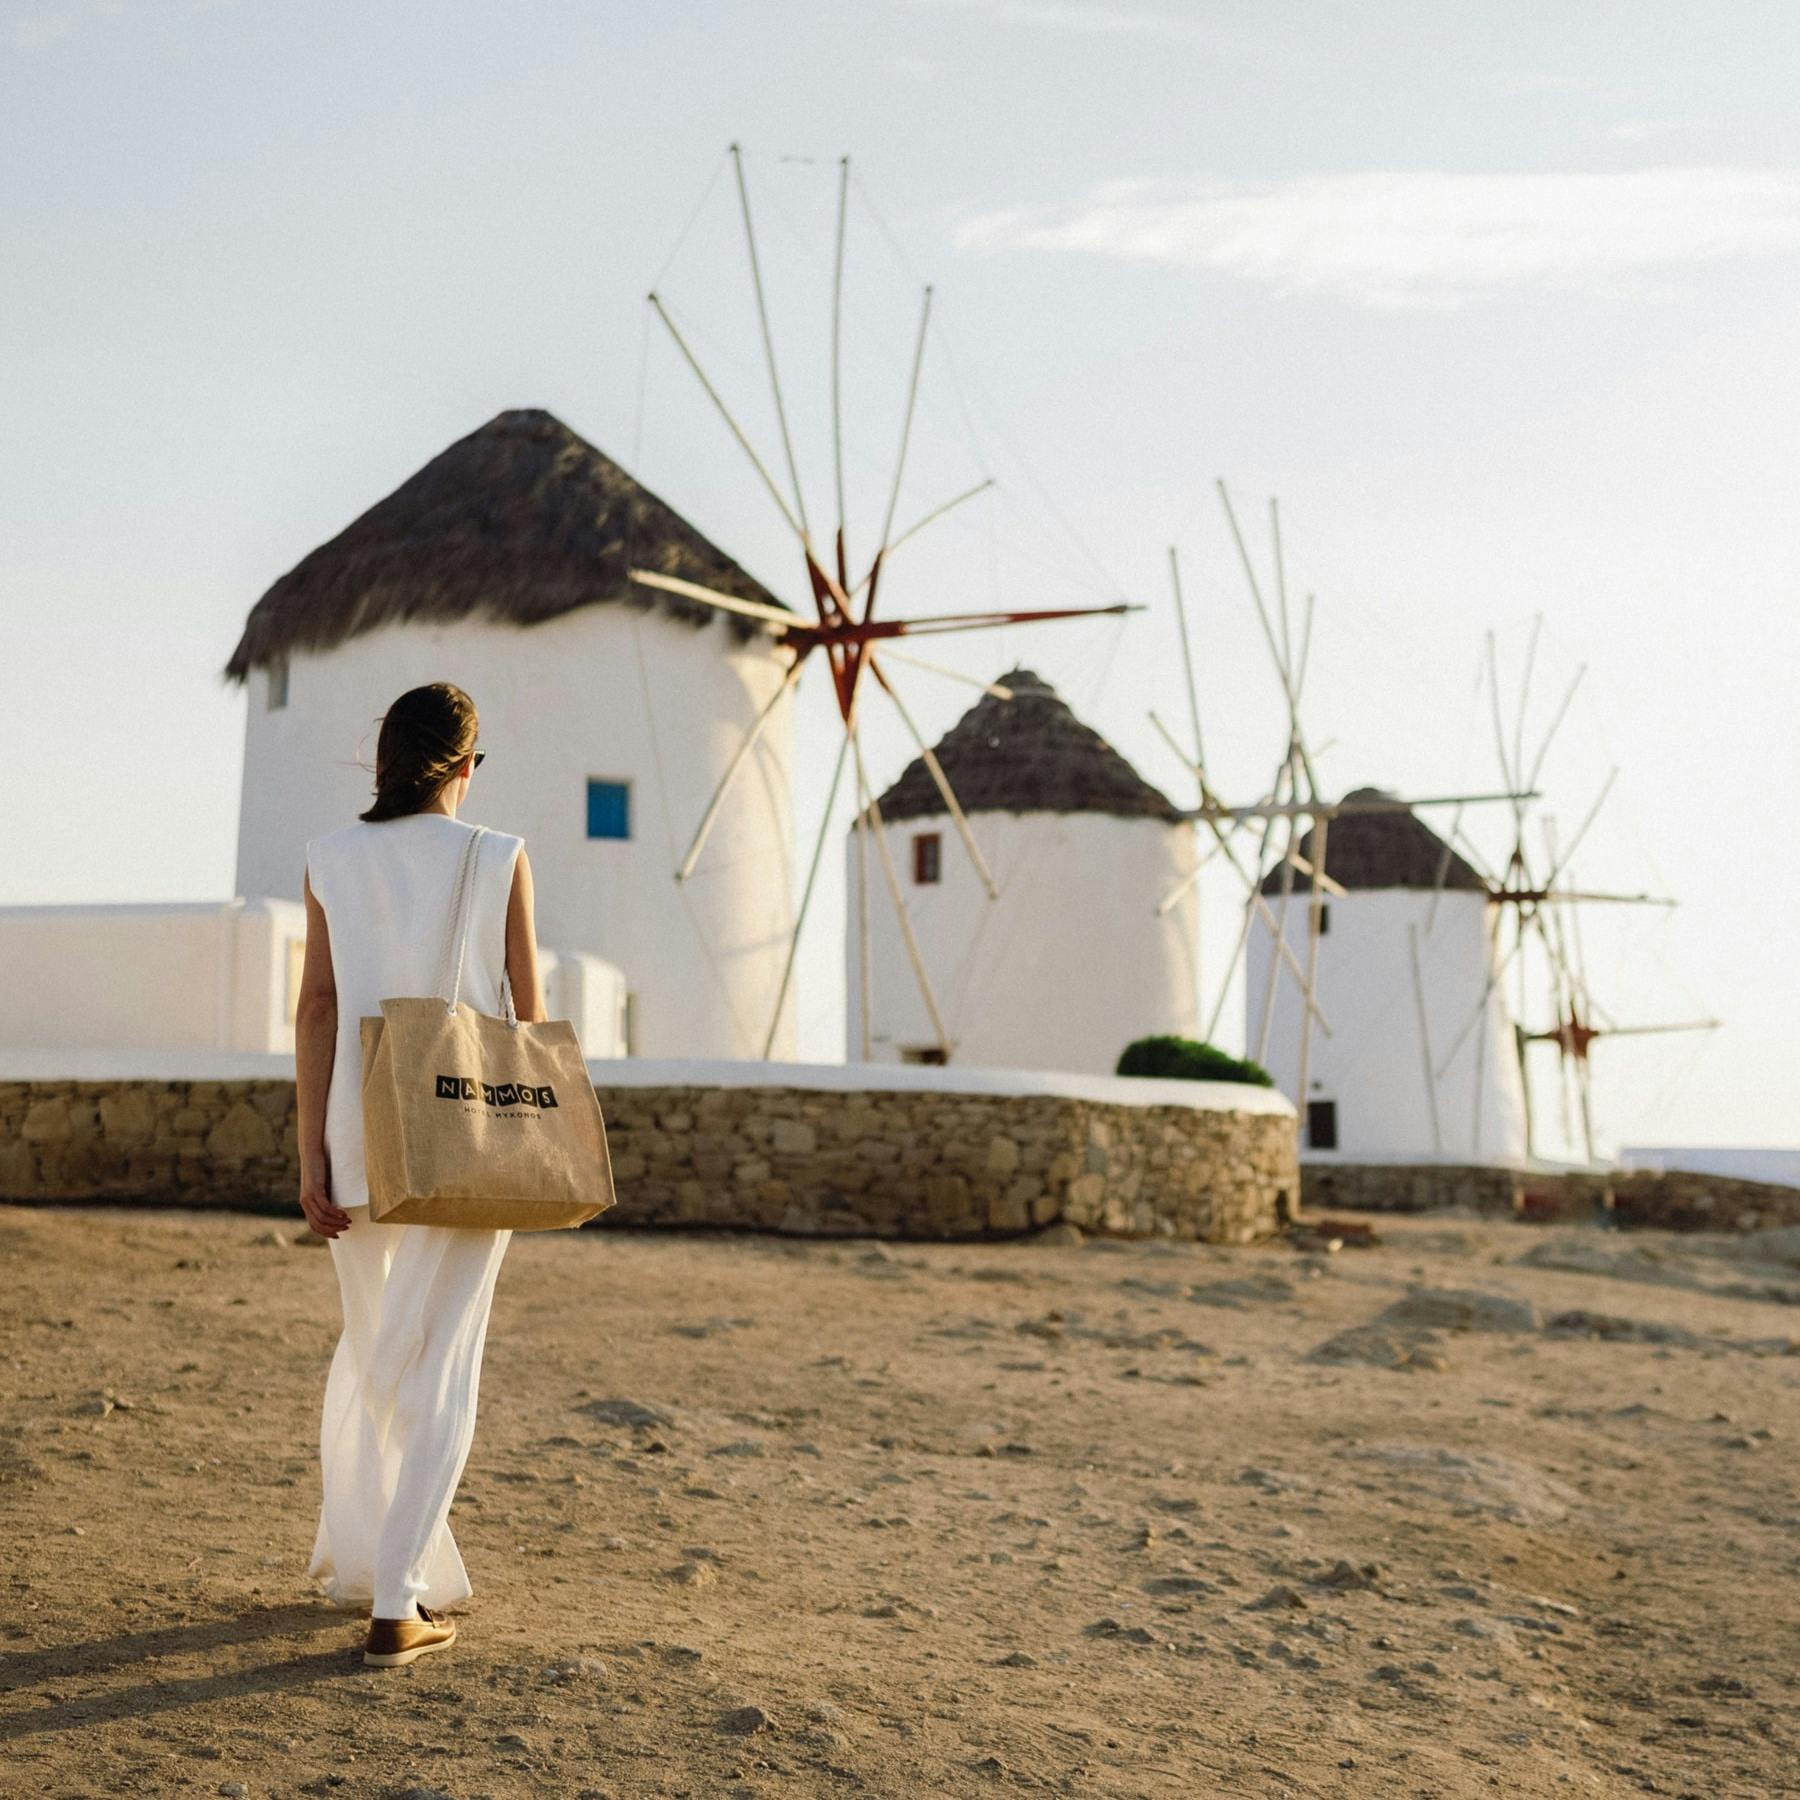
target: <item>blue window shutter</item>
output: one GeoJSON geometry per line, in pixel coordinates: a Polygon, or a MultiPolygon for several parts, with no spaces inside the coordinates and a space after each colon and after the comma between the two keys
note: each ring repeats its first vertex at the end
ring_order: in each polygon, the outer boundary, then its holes
{"type": "Polygon", "coordinates": [[[625,782],[589,779],[587,786],[587,838],[627,840],[630,836],[629,785],[625,782]]]}

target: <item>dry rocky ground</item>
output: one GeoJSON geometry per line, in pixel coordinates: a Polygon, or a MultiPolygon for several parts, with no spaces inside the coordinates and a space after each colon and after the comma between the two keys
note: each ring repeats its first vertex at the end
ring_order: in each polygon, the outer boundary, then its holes
{"type": "Polygon", "coordinates": [[[362,1667],[358,1620],[320,1605],[303,1578],[316,1507],[315,1422],[337,1309],[329,1261],[265,1219],[154,1212],[0,1209],[0,1789],[9,1795],[678,1796],[1516,1796],[1653,1793],[1716,1800],[1800,1792],[1792,1677],[1800,1658],[1796,1234],[1739,1242],[1439,1219],[1378,1221],[1375,1247],[1217,1249],[1149,1244],[886,1245],[602,1231],[515,1240],[499,1285],[476,1445],[454,1523],[477,1587],[453,1652],[392,1673],[362,1667]]]}

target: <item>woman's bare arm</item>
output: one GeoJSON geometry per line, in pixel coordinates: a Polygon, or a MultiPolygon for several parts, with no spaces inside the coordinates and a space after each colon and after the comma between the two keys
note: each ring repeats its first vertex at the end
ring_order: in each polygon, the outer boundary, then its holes
{"type": "Polygon", "coordinates": [[[304,962],[296,1011],[296,1091],[300,1169],[300,1204],[314,1233],[331,1239],[350,1226],[349,1215],[333,1202],[325,1143],[326,1106],[335,1058],[338,1007],[328,928],[324,911],[311,890],[309,876],[303,885],[307,924],[304,962]]]}
{"type": "Polygon", "coordinates": [[[547,1017],[539,967],[534,917],[534,888],[528,856],[522,847],[517,856],[507,913],[505,962],[517,1016],[521,1021],[543,1022],[547,1017]]]}

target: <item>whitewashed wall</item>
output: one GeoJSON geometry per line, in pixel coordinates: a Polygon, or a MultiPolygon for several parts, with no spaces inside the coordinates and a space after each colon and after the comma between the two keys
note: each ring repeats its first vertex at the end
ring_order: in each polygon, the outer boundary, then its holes
{"type": "MultiPolygon", "coordinates": [[[[304,908],[297,902],[264,898],[218,902],[0,908],[0,1050],[74,1050],[124,1054],[141,1051],[294,1053],[294,1018],[305,939],[304,908]]],[[[544,950],[542,972],[548,1014],[574,1022],[585,1053],[594,1060],[624,1055],[625,976],[591,955],[544,950]]]]}
{"type": "MultiPolygon", "coordinates": [[[[267,672],[251,673],[237,873],[239,891],[299,897],[306,840],[351,821],[369,803],[380,713],[401,691],[433,680],[455,681],[476,700],[487,759],[471,785],[464,818],[523,836],[533,864],[540,940],[599,957],[629,974],[639,1054],[731,1057],[759,1054],[775,1001],[793,908],[789,706],[784,702],[739,777],[696,873],[680,888],[672,872],[731,753],[782,676],[780,658],[760,640],[741,646],[721,621],[696,629],[660,614],[607,603],[528,628],[474,621],[382,627],[324,654],[291,659],[287,707],[269,710],[267,672]],[[586,782],[589,776],[630,782],[633,837],[628,842],[586,839],[586,782]]],[[[794,1004],[789,995],[775,1054],[793,1054],[794,1004]]]]}
{"type": "Polygon", "coordinates": [[[558,953],[540,949],[540,963],[547,1013],[551,1019],[566,1019],[573,1023],[585,1055],[591,1060],[623,1058],[627,1053],[627,976],[615,966],[586,953],[558,953]]]}
{"type": "MultiPolygon", "coordinates": [[[[980,812],[972,816],[973,833],[1002,890],[990,901],[948,817],[905,820],[884,826],[902,891],[960,1066],[1110,1074],[1127,1042],[1150,1033],[1196,1033],[1195,955],[1197,924],[1193,890],[1160,918],[1154,908],[1194,866],[1193,833],[1187,825],[1097,814],[980,812]],[[913,884],[912,839],[929,830],[942,837],[940,883],[913,884]]],[[[936,1037],[913,975],[872,836],[869,845],[872,1061],[900,1060],[904,1047],[932,1045],[936,1037]]],[[[856,832],[847,837],[847,1051],[861,1054],[861,999],[856,832]]]]}
{"type": "Polygon", "coordinates": [[[0,1044],[10,1048],[178,1049],[292,1051],[292,1007],[304,934],[304,910],[294,902],[243,899],[205,903],[0,908],[0,1044]]]}
{"type": "MultiPolygon", "coordinates": [[[[1358,1161],[1441,1156],[1448,1160],[1515,1161],[1525,1154],[1523,1097],[1511,1021],[1497,988],[1435,1090],[1439,1127],[1435,1138],[1409,953],[1408,924],[1416,925],[1433,1064],[1440,1065],[1481,1004],[1490,964],[1491,903],[1481,893],[1445,891],[1427,933],[1431,894],[1419,890],[1379,889],[1328,898],[1329,928],[1319,944],[1318,1001],[1333,1031],[1328,1039],[1315,1025],[1310,1044],[1307,1099],[1336,1102],[1339,1158],[1358,1161]]],[[[1275,937],[1259,916],[1252,928],[1247,954],[1246,1055],[1263,1061],[1280,1088],[1306,1112],[1297,1090],[1301,1009],[1299,985],[1285,969],[1281,973],[1266,1055],[1258,1059],[1259,1032],[1275,937]]],[[[1308,896],[1298,890],[1289,902],[1284,936],[1301,966],[1306,962],[1308,896]]]]}

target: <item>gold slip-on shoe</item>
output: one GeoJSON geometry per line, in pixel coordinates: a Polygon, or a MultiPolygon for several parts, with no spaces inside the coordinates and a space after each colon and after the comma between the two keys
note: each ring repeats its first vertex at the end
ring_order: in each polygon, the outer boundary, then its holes
{"type": "Polygon", "coordinates": [[[417,1620],[391,1620],[372,1618],[363,1659],[366,1666],[389,1667],[407,1664],[426,1654],[449,1647],[455,1641],[457,1630],[455,1623],[444,1619],[442,1615],[420,1605],[417,1620]]]}

